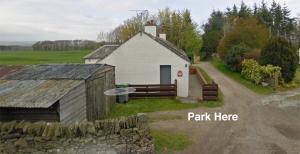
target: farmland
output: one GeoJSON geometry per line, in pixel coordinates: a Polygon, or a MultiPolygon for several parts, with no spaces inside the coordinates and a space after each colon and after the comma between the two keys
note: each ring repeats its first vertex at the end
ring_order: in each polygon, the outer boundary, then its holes
{"type": "Polygon", "coordinates": [[[76,50],[72,51],[1,51],[0,54],[0,64],[11,65],[17,65],[36,64],[41,64],[62,63],[84,63],[83,57],[92,51],[90,50],[76,50]]]}

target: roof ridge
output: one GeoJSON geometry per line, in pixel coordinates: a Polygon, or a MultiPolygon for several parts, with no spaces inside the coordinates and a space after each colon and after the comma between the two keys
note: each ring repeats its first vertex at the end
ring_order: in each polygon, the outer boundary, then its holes
{"type": "Polygon", "coordinates": [[[164,46],[170,50],[178,56],[187,61],[190,62],[190,60],[187,56],[187,54],[183,50],[167,40],[161,38],[156,36],[154,36],[148,33],[144,32],[142,32],[157,42],[164,46]],[[169,48],[171,47],[172,49],[169,48]]]}
{"type": "MultiPolygon", "coordinates": [[[[190,63],[191,62],[184,50],[181,49],[172,43],[167,40],[161,38],[156,36],[154,36],[150,34],[143,31],[142,33],[148,36],[152,39],[166,48],[181,58],[190,63]]],[[[128,41],[126,41],[121,44],[105,45],[102,46],[92,52],[84,57],[84,59],[93,59],[90,57],[96,58],[100,58],[101,60],[105,58],[120,47],[128,41]],[[100,50],[105,49],[105,47],[116,47],[118,48],[107,50],[109,51],[102,51],[100,50]],[[104,55],[102,56],[100,56],[95,53],[99,53],[98,52],[104,55]]],[[[133,36],[135,36],[141,32],[138,32],[138,33],[133,36]]],[[[130,37],[129,41],[131,39],[130,37]]]]}

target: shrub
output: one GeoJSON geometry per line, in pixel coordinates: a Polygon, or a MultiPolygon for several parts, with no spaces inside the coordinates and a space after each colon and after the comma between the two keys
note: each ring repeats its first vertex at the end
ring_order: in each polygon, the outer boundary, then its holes
{"type": "Polygon", "coordinates": [[[244,60],[242,63],[242,69],[241,74],[244,78],[254,82],[256,84],[260,84],[262,82],[261,69],[261,68],[258,62],[252,59],[248,59],[250,60],[244,60]]]}
{"type": "Polygon", "coordinates": [[[221,39],[218,47],[217,50],[221,58],[224,59],[226,55],[227,52],[234,46],[239,44],[244,43],[251,49],[256,48],[262,48],[268,40],[269,32],[266,26],[258,23],[258,21],[254,18],[256,17],[251,17],[247,18],[237,18],[232,24],[225,26],[225,33],[222,39],[221,39]]]}
{"type": "Polygon", "coordinates": [[[271,64],[275,66],[278,66],[282,68],[281,71],[282,76],[285,82],[289,82],[292,81],[295,76],[296,71],[298,63],[298,57],[295,49],[293,49],[292,45],[285,40],[285,39],[278,37],[274,38],[271,38],[266,45],[262,50],[261,55],[260,62],[262,65],[271,64]]]}
{"type": "Polygon", "coordinates": [[[242,63],[242,70],[241,74],[244,78],[249,80],[255,83],[256,84],[260,84],[263,82],[267,82],[274,77],[275,74],[278,74],[279,79],[281,76],[281,72],[280,74],[281,69],[280,67],[274,66],[269,64],[269,65],[264,66],[258,65],[260,64],[256,61],[252,59],[247,59],[249,60],[244,60],[242,63]]]}
{"type": "Polygon", "coordinates": [[[258,61],[260,58],[261,49],[255,48],[251,49],[249,49],[249,51],[245,53],[244,58],[247,59],[253,59],[258,61]]]}
{"type": "Polygon", "coordinates": [[[261,66],[261,75],[263,79],[263,81],[267,81],[272,78],[273,78],[275,74],[278,74],[279,80],[281,77],[281,68],[277,66],[274,66],[269,64],[265,66],[261,66]]]}
{"type": "Polygon", "coordinates": [[[240,45],[233,46],[226,55],[224,60],[226,64],[232,71],[236,71],[240,72],[241,70],[241,63],[243,59],[244,55],[248,50],[248,47],[244,44],[238,44],[240,45]]]}

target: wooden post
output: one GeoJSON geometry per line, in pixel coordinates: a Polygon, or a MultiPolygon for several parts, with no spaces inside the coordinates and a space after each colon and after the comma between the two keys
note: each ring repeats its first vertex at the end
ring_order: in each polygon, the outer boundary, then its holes
{"type": "Polygon", "coordinates": [[[276,90],[278,86],[278,80],[279,76],[278,73],[275,73],[272,80],[273,80],[272,86],[274,91],[275,90],[276,90]]]}
{"type": "Polygon", "coordinates": [[[177,80],[175,78],[175,83],[176,95],[177,97],[177,80]]]}

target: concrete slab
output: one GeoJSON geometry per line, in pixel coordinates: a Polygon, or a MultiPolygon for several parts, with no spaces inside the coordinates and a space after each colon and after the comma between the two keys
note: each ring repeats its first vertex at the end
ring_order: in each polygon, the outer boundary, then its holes
{"type": "Polygon", "coordinates": [[[189,97],[196,99],[201,98],[202,98],[202,88],[199,81],[198,80],[196,76],[196,75],[191,74],[189,77],[189,97]]]}

